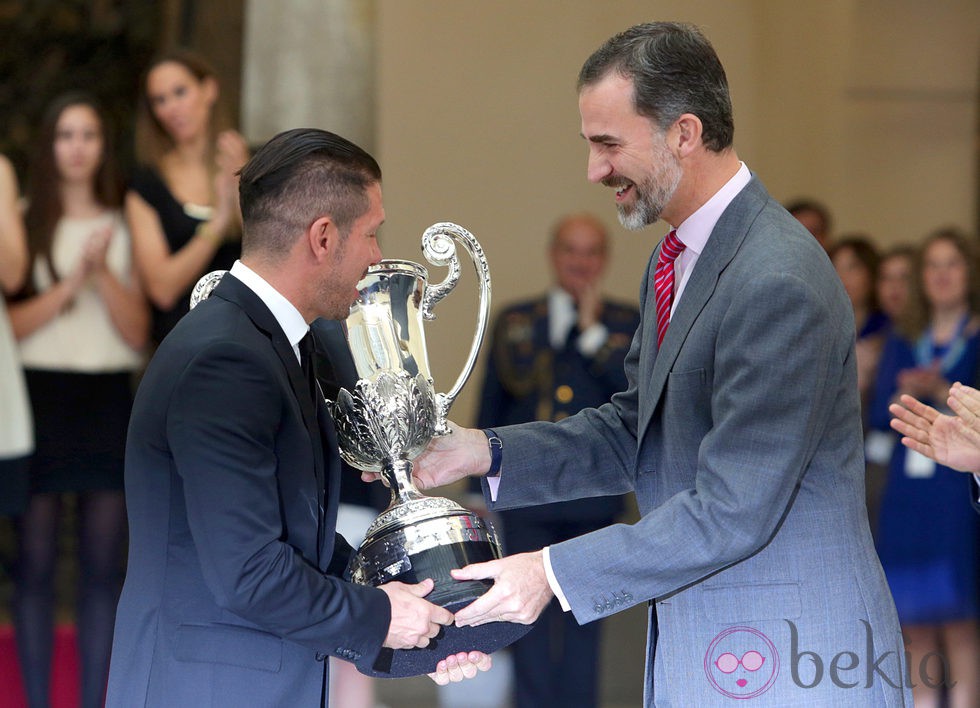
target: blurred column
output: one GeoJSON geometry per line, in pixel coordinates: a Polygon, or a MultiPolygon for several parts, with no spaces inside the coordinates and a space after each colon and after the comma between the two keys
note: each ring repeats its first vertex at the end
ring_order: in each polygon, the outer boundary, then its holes
{"type": "Polygon", "coordinates": [[[242,68],[241,125],[246,138],[253,144],[261,143],[282,130],[299,127],[314,127],[333,131],[372,152],[375,140],[374,101],[374,36],[375,0],[282,0],[273,3],[266,0],[246,0],[242,68]]]}

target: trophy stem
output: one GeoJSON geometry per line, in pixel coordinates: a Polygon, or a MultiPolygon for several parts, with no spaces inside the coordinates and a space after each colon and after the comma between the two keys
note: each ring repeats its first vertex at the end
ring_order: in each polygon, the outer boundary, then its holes
{"type": "Polygon", "coordinates": [[[384,463],[381,473],[383,479],[391,491],[391,501],[389,508],[412,500],[425,498],[415,487],[412,477],[413,463],[407,459],[395,459],[384,463]]]}

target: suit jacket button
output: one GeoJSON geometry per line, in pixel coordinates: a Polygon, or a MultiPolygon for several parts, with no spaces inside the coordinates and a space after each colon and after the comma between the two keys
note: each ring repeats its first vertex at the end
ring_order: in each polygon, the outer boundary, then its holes
{"type": "Polygon", "coordinates": [[[603,609],[602,605],[598,604],[598,603],[594,605],[594,610],[597,614],[601,614],[603,610],[603,609]]]}
{"type": "Polygon", "coordinates": [[[315,660],[319,662],[319,661],[323,661],[327,658],[326,654],[320,652],[316,652],[315,656],[315,660]]]}

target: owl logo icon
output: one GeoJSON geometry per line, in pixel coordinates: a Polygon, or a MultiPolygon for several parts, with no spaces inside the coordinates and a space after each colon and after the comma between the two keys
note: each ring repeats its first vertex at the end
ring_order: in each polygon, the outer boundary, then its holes
{"type": "Polygon", "coordinates": [[[705,673],[713,688],[723,695],[736,699],[750,699],[763,694],[774,684],[779,672],[779,657],[775,647],[767,636],[753,627],[735,626],[724,630],[713,639],[705,655],[704,662],[705,673]]]}

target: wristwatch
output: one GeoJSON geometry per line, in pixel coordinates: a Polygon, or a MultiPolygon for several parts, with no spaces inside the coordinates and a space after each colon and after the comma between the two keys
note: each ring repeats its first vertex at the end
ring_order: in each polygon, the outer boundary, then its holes
{"type": "Polygon", "coordinates": [[[491,459],[490,467],[485,477],[499,477],[502,460],[502,442],[495,431],[491,429],[484,429],[483,431],[487,437],[491,459]]]}

